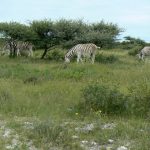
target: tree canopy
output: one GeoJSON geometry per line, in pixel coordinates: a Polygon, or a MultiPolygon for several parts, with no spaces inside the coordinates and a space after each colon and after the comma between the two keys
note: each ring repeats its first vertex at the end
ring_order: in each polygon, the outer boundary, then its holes
{"type": "Polygon", "coordinates": [[[42,54],[41,58],[44,58],[48,50],[52,48],[53,46],[60,45],[63,47],[70,47],[76,44],[81,43],[94,43],[102,47],[112,47],[117,39],[117,37],[123,30],[116,25],[117,24],[110,23],[106,23],[103,21],[101,21],[97,23],[86,23],[81,20],[71,20],[61,19],[57,21],[48,20],[44,19],[46,20],[34,20],[32,21],[28,24],[23,24],[16,22],[4,22],[0,23],[0,33],[7,42],[11,45],[12,49],[12,54],[15,55],[16,48],[15,45],[16,41],[27,41],[33,43],[36,47],[44,50],[43,54],[42,54]]]}

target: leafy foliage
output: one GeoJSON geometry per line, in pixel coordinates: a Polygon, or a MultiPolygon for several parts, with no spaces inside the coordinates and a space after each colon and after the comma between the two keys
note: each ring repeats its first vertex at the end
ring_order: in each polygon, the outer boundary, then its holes
{"type": "Polygon", "coordinates": [[[101,111],[105,114],[121,114],[125,113],[127,109],[126,96],[119,92],[117,89],[108,87],[103,85],[95,84],[94,85],[90,85],[83,89],[83,94],[84,100],[85,100],[83,105],[85,106],[87,111],[91,111],[89,110],[96,111],[101,111]]]}
{"type": "Polygon", "coordinates": [[[73,45],[78,43],[79,41],[77,39],[87,32],[89,29],[88,30],[88,25],[86,24],[81,20],[68,20],[62,19],[56,22],[56,27],[59,33],[59,37],[61,38],[61,45],[65,47],[68,47],[73,46],[73,45]]]}
{"type": "Polygon", "coordinates": [[[134,56],[139,53],[139,51],[143,48],[140,46],[135,46],[135,47],[128,51],[128,54],[132,56],[134,56]]]}
{"type": "Polygon", "coordinates": [[[129,36],[125,36],[127,37],[124,37],[127,42],[132,44],[145,45],[145,42],[142,40],[138,38],[134,38],[129,36]]]}
{"type": "Polygon", "coordinates": [[[117,56],[113,55],[106,56],[102,54],[97,54],[95,60],[97,61],[95,62],[104,63],[113,63],[119,60],[117,56]]]}
{"type": "Polygon", "coordinates": [[[2,36],[10,47],[10,56],[15,56],[16,54],[16,50],[18,40],[19,41],[27,41],[31,42],[33,37],[34,37],[34,34],[30,27],[26,25],[15,22],[11,22],[9,23],[0,23],[0,32],[2,36]]]}
{"type": "Polygon", "coordinates": [[[86,27],[88,27],[88,30],[81,35],[81,37],[79,37],[77,41],[79,42],[79,41],[83,43],[94,43],[100,46],[101,47],[103,47],[112,48],[117,39],[117,37],[119,34],[119,33],[123,31],[121,28],[120,28],[115,24],[110,23],[106,23],[103,21],[100,22],[91,24],[90,24],[86,27]]]}
{"type": "Polygon", "coordinates": [[[63,51],[56,49],[52,50],[47,54],[47,57],[49,60],[62,61],[64,60],[64,55],[65,55],[63,51]]]}
{"type": "Polygon", "coordinates": [[[92,111],[93,112],[101,112],[102,114],[113,115],[125,115],[134,116],[142,118],[149,118],[150,116],[150,109],[149,111],[150,105],[150,89],[148,84],[144,83],[138,83],[138,85],[136,84],[132,86],[129,88],[129,92],[128,94],[124,94],[120,92],[117,88],[113,87],[106,86],[98,84],[95,84],[89,85],[85,88],[82,91],[84,101],[79,103],[76,108],[75,106],[75,111],[76,111],[80,113],[87,114],[92,111]]]}
{"type": "Polygon", "coordinates": [[[115,24],[110,23],[106,23],[103,21],[96,23],[90,24],[86,23],[81,20],[71,20],[61,19],[57,21],[48,20],[44,19],[46,20],[35,20],[31,21],[28,25],[22,24],[15,22],[14,22],[6,23],[8,22],[0,23],[0,32],[8,43],[9,43],[15,56],[16,47],[16,45],[15,47],[17,41],[27,41],[32,43],[37,47],[35,48],[44,49],[44,51],[41,57],[41,59],[45,57],[49,49],[50,49],[54,46],[59,45],[66,48],[70,48],[76,44],[83,43],[94,43],[99,46],[104,47],[113,47],[114,43],[115,43],[120,32],[124,31],[115,24]]]}
{"type": "Polygon", "coordinates": [[[36,43],[37,47],[45,49],[44,50],[44,52],[41,58],[44,58],[49,48],[50,48],[55,45],[59,43],[59,39],[58,34],[55,27],[54,23],[50,20],[43,20],[39,21],[34,21],[30,23],[30,25],[33,31],[35,32],[36,36],[35,45],[36,43]]]}
{"type": "Polygon", "coordinates": [[[138,50],[142,49],[142,46],[143,48],[146,44],[146,42],[138,38],[135,38],[128,36],[123,38],[126,39],[118,45],[120,45],[120,48],[122,48],[126,50],[130,50],[131,52],[129,52],[129,56],[130,54],[131,53],[131,55],[135,55],[133,54],[137,53],[138,50]]]}

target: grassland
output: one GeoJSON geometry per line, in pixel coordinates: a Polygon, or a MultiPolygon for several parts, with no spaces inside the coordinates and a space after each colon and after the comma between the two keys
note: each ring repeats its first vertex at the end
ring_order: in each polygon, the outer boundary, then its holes
{"type": "Polygon", "coordinates": [[[91,149],[100,150],[98,149],[114,150],[122,146],[128,149],[135,150],[150,150],[150,125],[149,118],[144,118],[133,116],[108,116],[102,113],[94,112],[84,116],[78,112],[72,111],[72,107],[83,101],[82,90],[87,86],[94,83],[109,86],[117,86],[121,93],[128,94],[130,89],[134,87],[141,87],[138,85],[150,85],[150,64],[148,60],[145,62],[140,62],[135,58],[127,54],[127,51],[117,50],[107,50],[102,52],[105,55],[113,55],[119,58],[116,62],[110,63],[96,63],[93,65],[88,63],[82,64],[76,64],[75,62],[67,65],[62,62],[58,62],[45,60],[40,60],[36,58],[20,58],[11,59],[6,56],[0,57],[0,149],[21,149],[25,150],[29,149],[52,150],[58,149],[71,150],[91,149]]]}

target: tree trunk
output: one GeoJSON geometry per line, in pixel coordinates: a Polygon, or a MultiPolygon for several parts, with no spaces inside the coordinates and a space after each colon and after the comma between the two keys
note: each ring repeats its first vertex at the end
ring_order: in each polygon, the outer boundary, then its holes
{"type": "Polygon", "coordinates": [[[13,56],[13,49],[12,42],[11,41],[7,42],[9,43],[10,49],[10,53],[9,57],[12,58],[13,56]]]}
{"type": "Polygon", "coordinates": [[[44,59],[45,55],[47,54],[48,48],[46,47],[43,54],[42,53],[41,59],[44,59]]]}
{"type": "Polygon", "coordinates": [[[9,57],[12,58],[13,54],[12,48],[11,50],[10,48],[10,53],[9,57]]]}
{"type": "Polygon", "coordinates": [[[17,45],[17,43],[15,42],[13,42],[13,57],[16,57],[17,45]]]}
{"type": "Polygon", "coordinates": [[[13,57],[16,57],[16,48],[14,48],[13,55],[13,57]]]}

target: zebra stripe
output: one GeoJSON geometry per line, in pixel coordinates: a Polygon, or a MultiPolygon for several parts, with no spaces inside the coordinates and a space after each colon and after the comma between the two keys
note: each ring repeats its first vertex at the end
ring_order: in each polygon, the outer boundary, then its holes
{"type": "Polygon", "coordinates": [[[89,57],[91,59],[92,63],[94,63],[95,57],[96,49],[101,48],[92,43],[87,43],[89,44],[78,44],[71,48],[65,56],[65,62],[70,62],[70,59],[74,56],[72,55],[77,55],[77,62],[82,61],[80,62],[84,61],[82,59],[82,57],[89,57]]]}
{"type": "Polygon", "coordinates": [[[24,55],[33,57],[31,56],[33,56],[33,52],[32,48],[33,50],[33,45],[31,43],[27,42],[18,41],[16,42],[12,42],[10,43],[6,42],[4,46],[2,51],[2,55],[6,55],[4,54],[10,55],[10,52],[14,50],[14,45],[16,48],[16,54],[17,56],[21,55],[19,56],[24,55]]]}

